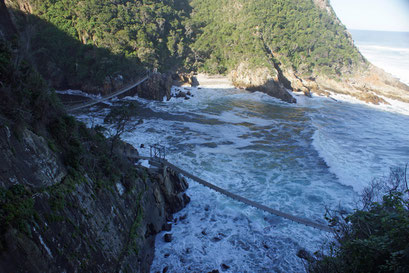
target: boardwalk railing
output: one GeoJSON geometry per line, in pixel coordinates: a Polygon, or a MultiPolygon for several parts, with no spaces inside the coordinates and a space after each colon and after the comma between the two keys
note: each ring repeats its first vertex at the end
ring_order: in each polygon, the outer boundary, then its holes
{"type": "MultiPolygon", "coordinates": [[[[261,204],[238,195],[230,192],[226,190],[204,180],[174,165],[169,162],[165,159],[161,159],[156,157],[149,158],[151,164],[157,165],[161,165],[165,168],[168,167],[181,174],[199,183],[204,186],[216,191],[235,200],[275,215],[292,221],[298,223],[318,229],[327,232],[334,232],[331,228],[326,225],[318,223],[308,219],[296,216],[273,209],[261,204]]],[[[140,159],[149,159],[146,157],[136,156],[133,158],[140,159]]]]}
{"type": "Polygon", "coordinates": [[[142,83],[147,80],[150,76],[150,74],[146,74],[143,78],[138,81],[119,90],[113,93],[103,97],[101,99],[97,99],[92,101],[76,105],[68,107],[67,106],[67,111],[70,112],[76,111],[84,108],[92,106],[110,99],[118,96],[134,88],[142,83]]]}

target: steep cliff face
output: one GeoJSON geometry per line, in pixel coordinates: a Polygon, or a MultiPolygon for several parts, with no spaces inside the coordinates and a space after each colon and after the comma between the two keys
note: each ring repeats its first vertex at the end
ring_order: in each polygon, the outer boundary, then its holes
{"type": "Polygon", "coordinates": [[[10,18],[9,12],[8,11],[5,5],[4,1],[0,1],[0,38],[9,39],[13,36],[12,35],[16,34],[16,30],[10,18]]]}
{"type": "MultiPolygon", "coordinates": [[[[16,139],[7,126],[1,126],[0,131],[0,160],[5,163],[1,165],[0,187],[1,191],[2,219],[0,247],[0,272],[148,272],[154,253],[154,245],[155,235],[167,226],[168,221],[172,220],[172,214],[182,209],[189,200],[183,193],[187,188],[187,183],[176,174],[163,168],[160,172],[152,172],[142,167],[135,168],[136,175],[132,178],[109,181],[103,186],[98,186],[99,182],[92,179],[85,173],[69,170],[70,174],[57,153],[52,151],[43,138],[26,129],[20,139],[16,139]]],[[[118,158],[121,164],[133,168],[126,158],[118,158]]]]}

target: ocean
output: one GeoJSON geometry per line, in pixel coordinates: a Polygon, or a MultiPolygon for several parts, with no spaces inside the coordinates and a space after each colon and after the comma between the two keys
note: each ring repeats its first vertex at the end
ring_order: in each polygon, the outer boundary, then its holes
{"type": "MultiPolygon", "coordinates": [[[[140,117],[145,121],[124,135],[123,139],[136,147],[158,143],[166,146],[168,161],[218,186],[272,208],[324,224],[325,209],[341,208],[347,211],[352,211],[362,189],[374,179],[387,176],[390,168],[402,166],[409,161],[409,134],[405,125],[409,124],[409,105],[395,102],[390,106],[379,107],[365,104],[344,96],[335,96],[336,100],[320,97],[309,98],[297,94],[298,103],[293,105],[285,103],[259,92],[252,93],[224,86],[204,86],[184,89],[194,95],[191,99],[173,98],[168,102],[156,102],[130,97],[124,99],[138,102],[143,110],[140,117]]],[[[295,255],[300,248],[313,252],[319,250],[324,242],[330,240],[330,234],[289,221],[247,206],[204,187],[188,179],[190,187],[187,192],[192,201],[184,210],[176,214],[172,229],[173,243],[163,241],[164,233],[157,234],[152,272],[161,272],[166,266],[169,272],[207,272],[217,269],[222,272],[305,272],[304,263],[295,255]]],[[[396,73],[405,69],[406,62],[400,58],[388,58],[384,55],[407,54],[405,46],[378,42],[353,33],[358,45],[366,57],[384,61],[398,69],[389,72],[396,73]]],[[[102,123],[107,110],[94,107],[91,115],[78,115],[79,119],[90,125],[102,123]]],[[[148,149],[140,149],[141,154],[149,154],[148,149]]]]}
{"type": "Polygon", "coordinates": [[[363,55],[372,63],[390,73],[401,80],[401,81],[409,85],[409,32],[396,32],[378,31],[356,30],[350,30],[356,45],[357,45],[363,55]]]}

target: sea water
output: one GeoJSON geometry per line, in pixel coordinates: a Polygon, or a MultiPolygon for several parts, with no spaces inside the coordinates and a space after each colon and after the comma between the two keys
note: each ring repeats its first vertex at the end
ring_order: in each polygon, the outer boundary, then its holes
{"type": "MultiPolygon", "coordinates": [[[[143,144],[147,147],[151,144],[159,143],[167,147],[168,161],[218,186],[272,208],[324,224],[325,208],[352,209],[359,193],[374,178],[387,174],[389,167],[400,166],[409,161],[409,137],[405,124],[409,124],[409,116],[355,103],[336,101],[330,99],[298,97],[299,104],[292,105],[281,102],[262,93],[251,93],[237,89],[189,88],[194,97],[188,100],[174,98],[167,102],[150,102],[134,98],[127,98],[139,102],[144,123],[124,135],[123,139],[138,147],[143,144]]],[[[221,270],[223,264],[229,267],[228,272],[300,272],[304,271],[303,262],[295,256],[298,249],[303,248],[312,251],[317,251],[328,235],[323,232],[268,214],[230,199],[190,180],[188,194],[193,201],[178,215],[172,227],[173,243],[165,243],[163,239],[164,233],[157,235],[155,258],[151,272],[161,271],[167,266],[170,272],[206,272],[216,269],[221,270]]],[[[100,123],[107,111],[95,109],[95,115],[78,117],[90,124],[100,123]]],[[[141,153],[149,154],[147,150],[141,149],[141,153]]]]}
{"type": "Polygon", "coordinates": [[[372,63],[390,73],[401,80],[401,81],[409,85],[409,32],[396,32],[378,31],[356,30],[350,30],[356,45],[358,46],[362,54],[372,63]]]}
{"type": "MultiPolygon", "coordinates": [[[[135,98],[124,98],[140,104],[140,113],[135,123],[142,117],[144,122],[123,135],[123,139],[137,147],[158,143],[167,147],[167,159],[174,164],[197,176],[232,192],[277,210],[325,224],[324,215],[327,208],[341,208],[348,211],[352,211],[362,189],[374,179],[387,175],[390,167],[399,167],[409,162],[409,105],[393,102],[392,106],[374,107],[340,96],[335,100],[327,98],[297,96],[298,104],[288,104],[258,92],[253,93],[230,88],[183,88],[193,94],[192,99],[173,98],[168,102],[153,102],[135,98]]],[[[175,215],[172,231],[174,241],[167,243],[163,240],[164,232],[157,235],[152,272],[161,272],[166,266],[169,272],[207,272],[217,269],[221,272],[305,272],[303,261],[295,255],[301,247],[312,252],[319,250],[323,242],[330,239],[330,234],[277,217],[240,203],[204,187],[189,179],[188,193],[192,202],[183,210],[175,215]]],[[[91,125],[101,123],[108,110],[94,107],[93,114],[81,115],[77,117],[91,125]]],[[[143,154],[150,154],[146,148],[139,151],[143,154]]]]}

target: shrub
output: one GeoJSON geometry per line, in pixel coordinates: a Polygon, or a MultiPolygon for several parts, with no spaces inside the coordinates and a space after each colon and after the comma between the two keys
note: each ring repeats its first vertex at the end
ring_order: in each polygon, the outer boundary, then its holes
{"type": "Polygon", "coordinates": [[[33,218],[35,213],[34,210],[34,201],[31,192],[22,185],[14,185],[8,189],[0,188],[0,234],[2,239],[7,229],[11,226],[17,229],[22,232],[29,233],[29,224],[33,218]]]}
{"type": "Polygon", "coordinates": [[[341,212],[334,212],[329,219],[335,230],[335,241],[331,242],[323,252],[318,253],[320,258],[309,262],[308,272],[409,272],[409,194],[405,168],[392,169],[389,178],[374,181],[370,186],[364,190],[361,201],[361,207],[352,214],[345,217],[341,212]]]}

